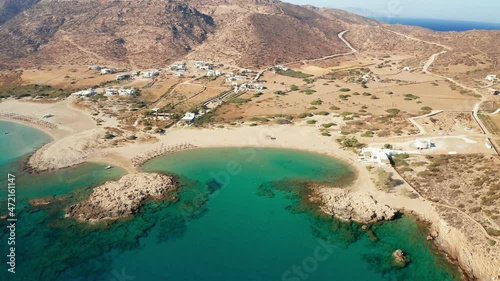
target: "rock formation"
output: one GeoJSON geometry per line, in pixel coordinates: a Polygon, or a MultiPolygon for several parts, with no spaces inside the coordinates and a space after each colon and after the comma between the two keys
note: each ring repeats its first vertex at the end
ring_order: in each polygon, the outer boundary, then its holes
{"type": "Polygon", "coordinates": [[[392,253],[393,261],[394,266],[399,267],[404,267],[408,264],[409,260],[401,249],[397,249],[392,253]]]}
{"type": "Polygon", "coordinates": [[[320,196],[323,202],[323,211],[344,220],[351,220],[362,223],[369,223],[384,220],[392,220],[398,212],[390,207],[376,201],[371,195],[360,192],[351,192],[338,188],[324,188],[320,190],[320,196]]]}
{"type": "Polygon", "coordinates": [[[148,199],[160,199],[170,192],[176,189],[176,184],[172,177],[156,173],[137,173],[127,175],[116,181],[110,181],[94,189],[88,199],[75,205],[70,206],[66,211],[66,216],[75,218],[81,221],[90,221],[113,220],[133,215],[138,212],[141,205],[148,199]]]}
{"type": "Polygon", "coordinates": [[[35,207],[36,206],[42,206],[50,204],[54,198],[53,196],[46,196],[48,197],[44,197],[32,199],[29,202],[29,204],[35,207]]]}

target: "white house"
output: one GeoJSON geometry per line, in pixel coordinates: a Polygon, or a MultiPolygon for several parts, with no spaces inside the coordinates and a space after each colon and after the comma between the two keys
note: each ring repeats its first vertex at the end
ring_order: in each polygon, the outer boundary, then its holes
{"type": "Polygon", "coordinates": [[[411,67],[410,67],[407,66],[403,68],[403,71],[411,71],[411,67]]]}
{"type": "Polygon", "coordinates": [[[128,74],[120,74],[116,76],[116,80],[119,81],[124,80],[130,78],[130,75],[128,74]]]}
{"type": "Polygon", "coordinates": [[[101,70],[101,66],[97,65],[92,65],[94,66],[90,66],[89,69],[92,70],[97,70],[97,71],[101,70]]]}
{"type": "Polygon", "coordinates": [[[485,79],[488,81],[492,82],[496,80],[497,78],[497,76],[495,75],[487,75],[485,79]]]}
{"type": "Polygon", "coordinates": [[[273,68],[276,70],[288,71],[290,69],[286,67],[285,67],[282,65],[277,65],[273,68]]]}
{"type": "Polygon", "coordinates": [[[189,112],[187,112],[183,118],[179,121],[179,124],[183,124],[188,125],[193,123],[194,121],[196,116],[195,113],[189,112]]]}
{"type": "Polygon", "coordinates": [[[84,97],[88,97],[92,96],[96,94],[95,90],[91,88],[84,90],[73,93],[71,94],[74,96],[84,97]]]}
{"type": "Polygon", "coordinates": [[[431,146],[431,142],[429,140],[417,139],[416,139],[415,143],[415,147],[420,150],[421,149],[429,149],[431,146]]]}
{"type": "Polygon", "coordinates": [[[151,78],[159,76],[159,71],[154,70],[152,71],[147,71],[142,73],[144,78],[151,78]]]}
{"type": "Polygon", "coordinates": [[[391,164],[388,155],[385,150],[381,149],[371,148],[362,148],[362,150],[358,158],[366,163],[373,163],[378,164],[383,166],[391,164]]]}
{"type": "Polygon", "coordinates": [[[133,87],[128,89],[126,88],[121,88],[118,92],[120,96],[132,96],[136,91],[137,90],[133,87]]]}
{"type": "Polygon", "coordinates": [[[184,62],[180,62],[182,63],[177,63],[172,65],[171,68],[171,70],[178,71],[185,71],[187,70],[186,65],[184,62]]]}
{"type": "Polygon", "coordinates": [[[207,76],[215,76],[215,71],[214,70],[210,70],[207,72],[207,76]]]}
{"type": "Polygon", "coordinates": [[[264,86],[261,84],[249,83],[248,86],[251,89],[261,91],[259,90],[264,90],[264,86]]]}
{"type": "Polygon", "coordinates": [[[220,76],[224,74],[221,70],[216,70],[215,73],[216,76],[220,76]]]}
{"type": "Polygon", "coordinates": [[[107,88],[105,91],[105,95],[108,95],[109,96],[118,94],[118,90],[114,88],[107,88]]]}
{"type": "Polygon", "coordinates": [[[247,78],[247,76],[235,76],[235,78],[234,76],[235,80],[246,80],[247,78]]]}
{"type": "Polygon", "coordinates": [[[102,68],[100,71],[101,74],[110,74],[114,72],[113,69],[109,68],[102,68]]]}

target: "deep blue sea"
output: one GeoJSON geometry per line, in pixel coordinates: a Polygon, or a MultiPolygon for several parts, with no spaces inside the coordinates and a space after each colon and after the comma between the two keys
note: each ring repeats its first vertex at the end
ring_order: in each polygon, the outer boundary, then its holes
{"type": "Polygon", "coordinates": [[[452,20],[430,19],[406,18],[394,17],[390,18],[386,17],[379,18],[374,18],[374,19],[388,23],[393,24],[400,24],[413,26],[417,26],[441,32],[456,31],[481,30],[500,30],[500,23],[489,23],[483,22],[463,21],[452,20]]]}

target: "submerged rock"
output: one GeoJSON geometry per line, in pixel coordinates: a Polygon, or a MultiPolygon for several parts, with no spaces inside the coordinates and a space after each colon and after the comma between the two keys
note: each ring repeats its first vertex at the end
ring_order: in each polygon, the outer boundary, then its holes
{"type": "Polygon", "coordinates": [[[338,188],[322,188],[319,193],[323,202],[323,211],[327,213],[335,216],[338,218],[350,221],[355,221],[361,223],[370,223],[385,220],[391,220],[395,218],[397,211],[387,205],[379,203],[369,194],[361,192],[351,192],[338,188]]]}
{"type": "Polygon", "coordinates": [[[397,249],[392,253],[393,261],[393,265],[397,267],[404,267],[408,264],[409,260],[401,249],[397,249]]]}
{"type": "Polygon", "coordinates": [[[133,215],[138,212],[141,205],[148,199],[162,199],[170,192],[176,190],[176,185],[173,177],[168,176],[156,173],[138,173],[126,175],[117,181],[110,181],[94,189],[92,193],[87,200],[71,206],[66,211],[66,216],[74,218],[83,221],[90,221],[113,220],[133,215]]]}
{"type": "Polygon", "coordinates": [[[50,204],[54,198],[53,196],[47,196],[49,197],[44,197],[32,199],[29,202],[30,205],[35,206],[42,206],[50,204]]]}

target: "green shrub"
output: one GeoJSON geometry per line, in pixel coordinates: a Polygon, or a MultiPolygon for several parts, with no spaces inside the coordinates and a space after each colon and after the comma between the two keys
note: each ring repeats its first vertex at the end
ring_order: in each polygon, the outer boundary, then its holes
{"type": "Polygon", "coordinates": [[[374,134],[373,131],[366,131],[365,133],[361,134],[361,137],[373,137],[374,134]]]}
{"type": "Polygon", "coordinates": [[[347,88],[342,88],[338,91],[343,92],[348,92],[352,90],[348,88],[347,88]]]}
{"type": "Polygon", "coordinates": [[[299,118],[303,118],[315,116],[311,113],[302,113],[298,115],[299,118]]]}
{"type": "Polygon", "coordinates": [[[401,110],[396,108],[390,108],[392,109],[387,109],[386,112],[392,115],[395,115],[401,112],[401,110]]]}
{"type": "Polygon", "coordinates": [[[316,100],[311,102],[310,104],[313,105],[320,105],[324,102],[322,100],[318,99],[316,100]]]}
{"type": "Polygon", "coordinates": [[[300,72],[301,71],[296,71],[289,69],[285,71],[281,70],[276,70],[276,73],[280,75],[296,78],[308,78],[313,77],[313,75],[300,72]]]}
{"type": "Polygon", "coordinates": [[[317,91],[311,89],[307,89],[307,90],[300,91],[303,93],[307,95],[311,95],[317,91]]]}
{"type": "Polygon", "coordinates": [[[315,120],[307,120],[306,123],[309,124],[314,124],[318,122],[315,120]]]}

